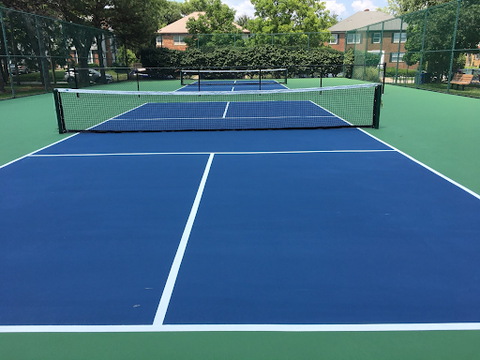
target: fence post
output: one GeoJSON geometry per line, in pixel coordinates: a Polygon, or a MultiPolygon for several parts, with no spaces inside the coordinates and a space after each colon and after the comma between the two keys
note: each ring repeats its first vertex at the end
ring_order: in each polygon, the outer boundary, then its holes
{"type": "Polygon", "coordinates": [[[383,79],[382,86],[383,84],[382,89],[382,94],[384,94],[384,92],[386,81],[386,67],[387,63],[385,61],[383,64],[383,79]]]}
{"type": "Polygon", "coordinates": [[[34,15],[35,21],[35,25],[39,50],[39,55],[43,78],[44,85],[46,94],[48,91],[49,76],[48,75],[48,69],[49,68],[45,69],[45,64],[46,56],[45,52],[42,48],[42,41],[41,41],[39,28],[38,21],[38,15],[34,15]]]}
{"type": "Polygon", "coordinates": [[[77,73],[77,69],[74,65],[73,70],[74,76],[75,88],[75,89],[79,89],[78,82],[77,73]]]}
{"type": "Polygon", "coordinates": [[[368,48],[369,30],[370,26],[367,26],[365,40],[365,45],[364,62],[364,67],[363,76],[363,80],[365,80],[366,70],[367,66],[366,62],[367,58],[368,48]]]}
{"type": "MultiPolygon", "coordinates": [[[[418,79],[420,80],[423,67],[423,60],[425,43],[426,29],[427,25],[428,13],[428,8],[426,8],[425,11],[424,27],[422,37],[421,50],[419,66],[418,73],[418,79]]],[[[420,81],[417,81],[416,87],[418,90],[420,83],[420,81]]]]}
{"type": "Polygon", "coordinates": [[[64,52],[65,57],[65,61],[67,69],[67,71],[68,71],[70,63],[70,52],[68,48],[67,41],[67,39],[65,29],[66,24],[62,21],[61,23],[63,40],[65,53],[64,52]]]}
{"type": "Polygon", "coordinates": [[[397,53],[396,69],[395,78],[395,84],[399,83],[398,82],[398,75],[399,63],[399,59],[401,47],[402,40],[403,22],[403,15],[401,18],[399,38],[399,41],[397,53]]]}
{"type": "Polygon", "coordinates": [[[451,56],[449,69],[448,74],[447,90],[447,94],[448,94],[451,86],[451,80],[452,70],[454,58],[455,49],[456,41],[456,36],[457,34],[459,17],[460,5],[461,0],[457,0],[457,5],[456,18],[454,31],[452,45],[451,56]]]}
{"type": "Polygon", "coordinates": [[[7,61],[7,69],[9,76],[12,95],[13,98],[15,98],[15,91],[13,82],[13,78],[10,67],[10,58],[8,50],[8,46],[6,37],[6,33],[4,23],[3,12],[1,8],[0,10],[0,21],[2,29],[3,39],[5,46],[5,50],[7,61]]]}

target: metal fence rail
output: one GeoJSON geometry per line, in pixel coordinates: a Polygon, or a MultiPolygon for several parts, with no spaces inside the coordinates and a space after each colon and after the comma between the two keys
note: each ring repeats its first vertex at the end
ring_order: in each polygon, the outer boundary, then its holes
{"type": "Polygon", "coordinates": [[[28,13],[0,7],[0,97],[13,97],[50,91],[54,87],[64,82],[64,69],[73,66],[79,66],[85,68],[94,64],[99,67],[112,66],[116,61],[116,46],[115,37],[111,32],[28,13]]]}

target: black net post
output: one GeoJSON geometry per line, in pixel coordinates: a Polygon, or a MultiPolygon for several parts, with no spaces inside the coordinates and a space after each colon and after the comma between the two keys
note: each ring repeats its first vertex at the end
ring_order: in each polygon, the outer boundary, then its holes
{"type": "Polygon", "coordinates": [[[378,129],[379,127],[380,115],[380,111],[382,103],[382,85],[377,85],[375,88],[373,110],[373,128],[378,129]]]}
{"type": "Polygon", "coordinates": [[[200,85],[201,81],[201,71],[199,68],[198,73],[198,90],[200,93],[201,89],[201,83],[200,85]]]}
{"type": "Polygon", "coordinates": [[[61,102],[61,98],[59,94],[57,89],[54,89],[53,92],[55,106],[57,119],[58,129],[60,134],[66,133],[67,131],[66,129],[64,117],[63,110],[61,102]]]}

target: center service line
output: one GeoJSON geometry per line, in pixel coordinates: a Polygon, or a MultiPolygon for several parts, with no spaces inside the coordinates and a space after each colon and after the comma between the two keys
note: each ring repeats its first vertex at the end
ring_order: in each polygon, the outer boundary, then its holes
{"type": "Polygon", "coordinates": [[[210,153],[194,202],[192,207],[181,239],[168,277],[163,291],[153,324],[154,326],[163,325],[166,314],[173,291],[176,280],[189,238],[204,190],[206,182],[214,157],[214,153],[210,153]]]}
{"type": "Polygon", "coordinates": [[[227,102],[223,115],[222,119],[223,118],[225,118],[227,113],[230,102],[227,102]]]}

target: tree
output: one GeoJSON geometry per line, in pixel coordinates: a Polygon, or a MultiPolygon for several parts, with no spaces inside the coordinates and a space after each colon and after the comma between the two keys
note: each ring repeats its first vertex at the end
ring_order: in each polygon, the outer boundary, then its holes
{"type": "Polygon", "coordinates": [[[425,9],[425,8],[446,3],[450,2],[452,0],[388,0],[388,6],[382,9],[381,10],[394,16],[400,16],[409,13],[425,9]]]}
{"type": "Polygon", "coordinates": [[[204,34],[227,33],[235,32],[237,29],[233,24],[235,16],[235,10],[231,9],[226,5],[222,4],[221,0],[207,0],[207,6],[205,10],[205,14],[200,14],[197,19],[190,18],[187,22],[186,26],[190,34],[204,34]]]}
{"type": "Polygon", "coordinates": [[[155,37],[156,32],[159,28],[161,22],[160,15],[160,8],[167,1],[151,0],[113,0],[113,7],[109,12],[108,21],[118,38],[131,49],[137,54],[139,53],[141,48],[147,46],[151,45],[155,37]]]}
{"type": "MultiPolygon", "coordinates": [[[[316,33],[324,31],[337,22],[336,17],[330,15],[323,2],[319,2],[315,0],[252,0],[252,4],[254,5],[256,18],[248,22],[247,28],[254,33],[259,34],[311,33],[316,33]]],[[[284,36],[279,41],[281,45],[287,45],[294,46],[303,45],[316,46],[320,46],[324,39],[317,35],[313,38],[307,35],[300,35],[298,36],[284,36]]],[[[257,42],[270,40],[268,38],[262,39],[258,38],[257,42]]]]}
{"type": "Polygon", "coordinates": [[[247,15],[245,14],[240,16],[239,16],[236,21],[236,23],[240,26],[244,28],[247,26],[249,21],[252,20],[254,20],[247,15]]]}
{"type": "Polygon", "coordinates": [[[453,2],[421,11],[413,12],[403,16],[403,21],[407,26],[407,40],[405,44],[406,53],[402,59],[409,65],[417,64],[421,58],[423,67],[429,73],[436,76],[439,81],[455,69],[464,67],[464,52],[478,53],[478,45],[480,41],[480,3],[476,0],[464,0],[459,3],[453,2]],[[455,31],[455,27],[457,20],[457,8],[459,4],[458,22],[455,31]],[[452,52],[452,47],[462,50],[452,52]],[[449,67],[453,60],[452,68],[449,67]]]}
{"type": "Polygon", "coordinates": [[[162,6],[158,6],[159,25],[159,29],[178,20],[182,18],[183,12],[183,4],[179,3],[175,1],[168,1],[162,6]]]}
{"type": "Polygon", "coordinates": [[[200,14],[197,19],[191,18],[188,20],[186,26],[189,33],[195,36],[186,39],[187,45],[192,46],[201,41],[201,46],[224,46],[233,44],[234,38],[234,34],[242,32],[234,25],[235,11],[226,5],[221,3],[221,0],[207,0],[207,6],[204,14],[200,14]],[[199,34],[212,36],[206,36],[198,37],[199,34]]]}
{"type": "Polygon", "coordinates": [[[181,11],[184,16],[186,16],[194,12],[205,11],[207,10],[208,4],[208,0],[186,0],[185,2],[181,4],[181,11]]]}

